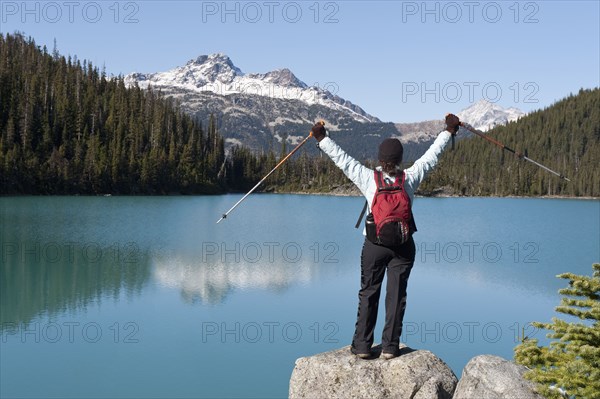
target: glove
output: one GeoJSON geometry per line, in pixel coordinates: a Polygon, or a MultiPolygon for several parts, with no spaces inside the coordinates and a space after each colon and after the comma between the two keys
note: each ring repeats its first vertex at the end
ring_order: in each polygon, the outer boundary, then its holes
{"type": "Polygon", "coordinates": [[[325,138],[326,136],[326,130],[324,126],[326,124],[322,121],[318,121],[312,128],[311,131],[314,138],[319,142],[325,138]]]}
{"type": "Polygon", "coordinates": [[[459,129],[460,124],[460,120],[459,119],[456,115],[450,113],[445,116],[446,130],[449,131],[452,135],[456,135],[459,129]]]}

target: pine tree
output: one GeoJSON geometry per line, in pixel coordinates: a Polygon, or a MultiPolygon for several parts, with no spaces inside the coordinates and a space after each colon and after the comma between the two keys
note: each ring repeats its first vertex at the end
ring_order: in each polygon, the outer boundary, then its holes
{"type": "Polygon", "coordinates": [[[547,346],[538,346],[538,340],[524,338],[521,344],[515,348],[515,361],[532,369],[524,376],[538,383],[540,393],[548,398],[598,398],[600,394],[600,264],[593,264],[593,277],[564,273],[556,277],[569,280],[569,287],[559,290],[560,295],[564,295],[556,311],[579,319],[585,322],[570,322],[554,317],[552,323],[533,323],[533,326],[552,331],[546,336],[554,340],[547,346]]]}

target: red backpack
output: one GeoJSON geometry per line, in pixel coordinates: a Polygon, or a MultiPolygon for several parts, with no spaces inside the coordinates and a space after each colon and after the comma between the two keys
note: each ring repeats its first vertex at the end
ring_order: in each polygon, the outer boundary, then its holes
{"type": "Polygon", "coordinates": [[[412,235],[417,230],[412,213],[410,198],[404,189],[405,173],[402,171],[401,178],[397,175],[394,183],[388,184],[386,183],[382,172],[375,170],[375,178],[377,189],[372,202],[371,213],[367,216],[366,225],[367,238],[372,242],[376,244],[391,247],[399,246],[405,243],[412,235]]]}

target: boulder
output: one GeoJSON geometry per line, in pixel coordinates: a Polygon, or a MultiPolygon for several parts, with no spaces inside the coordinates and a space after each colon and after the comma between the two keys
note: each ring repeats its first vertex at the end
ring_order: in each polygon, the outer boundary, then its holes
{"type": "Polygon", "coordinates": [[[390,360],[385,360],[379,357],[382,348],[376,346],[373,350],[374,355],[372,359],[360,359],[350,352],[350,346],[317,355],[297,359],[290,381],[289,394],[290,399],[307,398],[313,399],[322,398],[332,399],[337,398],[405,398],[420,399],[451,398],[457,383],[457,378],[449,367],[429,350],[414,350],[402,345],[400,356],[390,360]]]}
{"type": "Polygon", "coordinates": [[[543,399],[543,397],[534,391],[535,384],[532,382],[523,378],[523,374],[527,370],[524,366],[518,365],[501,357],[490,355],[481,355],[475,357],[468,362],[463,371],[462,376],[458,384],[454,393],[453,399],[543,399]]]}

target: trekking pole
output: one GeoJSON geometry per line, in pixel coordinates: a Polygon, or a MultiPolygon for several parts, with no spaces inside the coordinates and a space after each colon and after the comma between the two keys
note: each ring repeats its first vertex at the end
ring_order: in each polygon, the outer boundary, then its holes
{"type": "Polygon", "coordinates": [[[266,175],[247,193],[226,212],[222,216],[216,223],[220,223],[224,219],[242,202],[263,183],[268,177],[288,159],[309,140],[312,136],[312,130],[309,135],[301,142],[286,156],[266,175]]]}
{"type": "Polygon", "coordinates": [[[368,203],[369,202],[365,201],[364,205],[357,221],[355,225],[355,228],[358,229],[365,214],[368,207],[368,203]]]}
{"type": "Polygon", "coordinates": [[[570,179],[559,173],[531,159],[523,154],[512,149],[506,146],[498,141],[479,131],[467,123],[461,121],[460,125],[468,130],[473,133],[496,145],[502,149],[508,151],[512,153],[520,159],[523,159],[530,162],[555,175],[565,180],[570,182],[570,179]]]}

